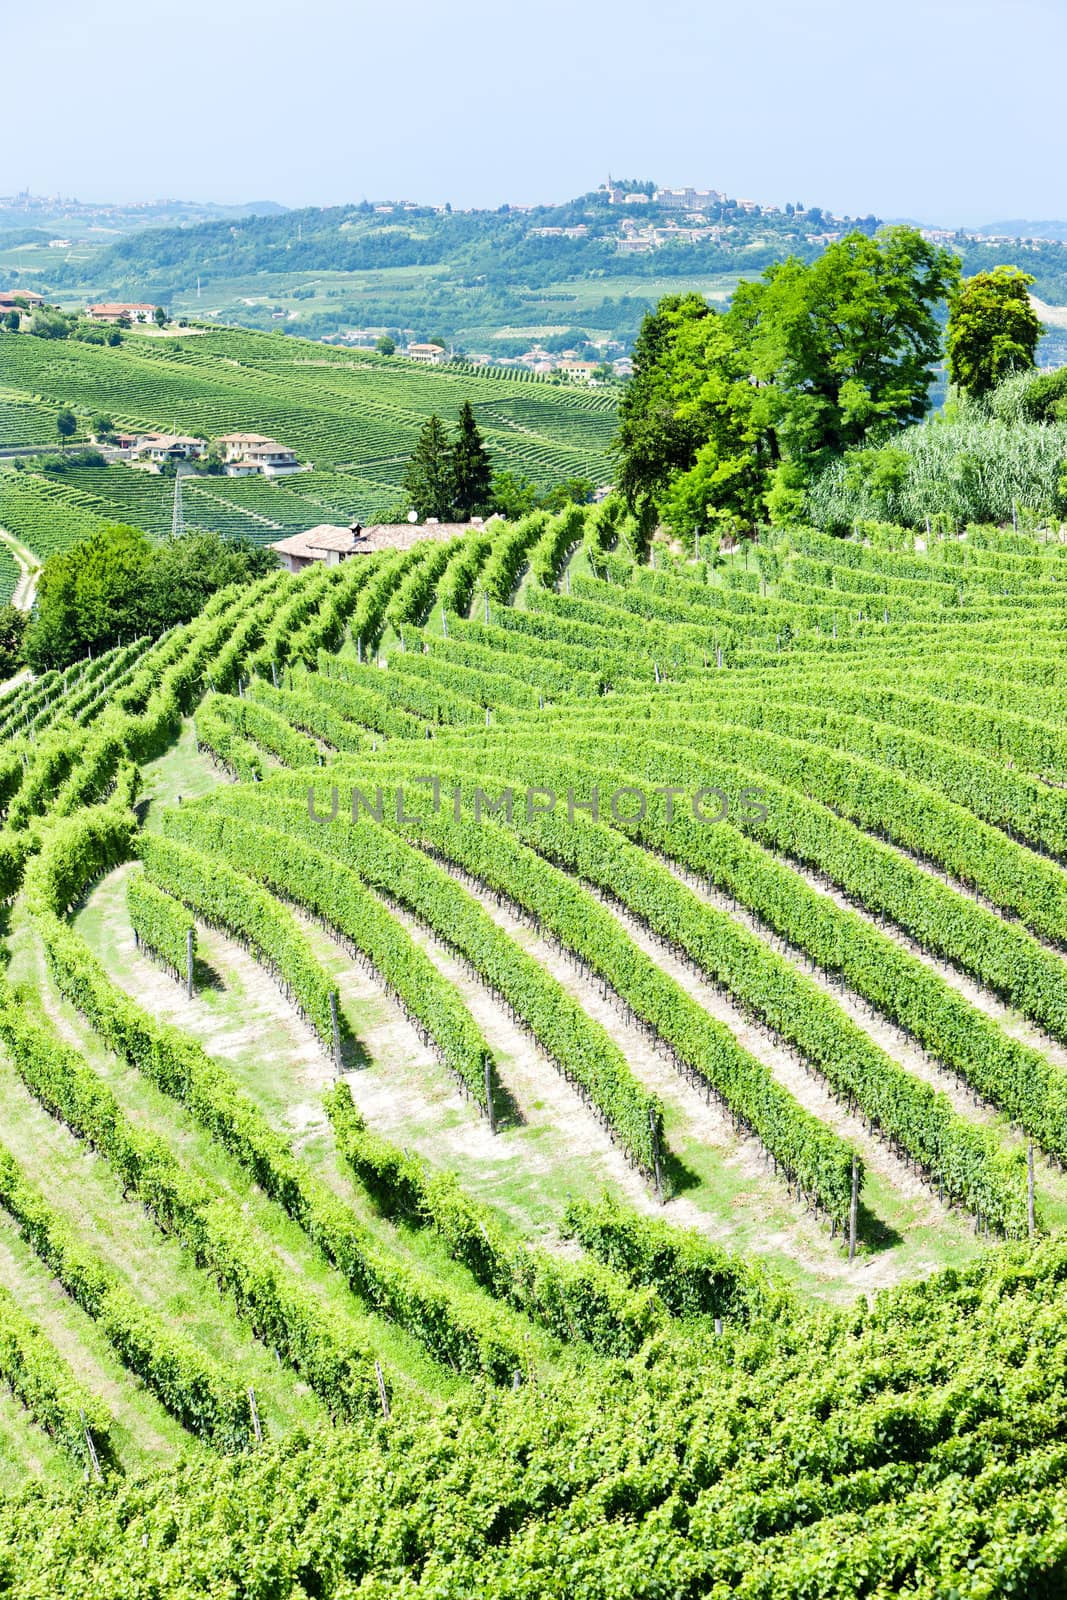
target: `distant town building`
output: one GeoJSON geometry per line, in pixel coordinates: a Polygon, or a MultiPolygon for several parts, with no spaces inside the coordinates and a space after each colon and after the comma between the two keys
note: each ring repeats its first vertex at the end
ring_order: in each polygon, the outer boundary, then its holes
{"type": "Polygon", "coordinates": [[[13,309],[20,309],[24,307],[32,309],[44,305],[43,296],[28,290],[15,289],[10,291],[0,291],[0,313],[6,313],[13,309]]]}
{"type": "Polygon", "coordinates": [[[295,452],[269,437],[253,433],[236,432],[218,437],[216,443],[226,476],[240,477],[258,474],[268,477],[280,476],[302,470],[295,452]]]}
{"type": "Polygon", "coordinates": [[[436,344],[416,343],[411,343],[406,346],[404,353],[408,359],[424,364],[433,365],[443,364],[448,360],[447,352],[436,344]]]}
{"type": "Polygon", "coordinates": [[[720,192],[712,190],[698,190],[689,187],[674,189],[661,189],[656,191],[653,198],[657,205],[692,212],[703,212],[722,204],[726,197],[720,192]]]}
{"type": "Polygon", "coordinates": [[[152,433],[138,436],[131,444],[131,454],[149,460],[158,465],[172,464],[201,458],[207,452],[204,440],[190,436],[152,433]]]}
{"type": "Polygon", "coordinates": [[[571,359],[561,359],[556,366],[556,370],[571,380],[588,382],[592,381],[597,371],[597,363],[571,359]]]}
{"type": "Polygon", "coordinates": [[[615,188],[611,188],[607,190],[609,203],[615,205],[647,205],[650,198],[647,193],[640,191],[632,191],[615,188]]]}
{"type": "Polygon", "coordinates": [[[144,324],[152,320],[156,307],[149,304],[100,303],[88,306],[86,314],[89,320],[114,324],[125,318],[132,323],[144,324]]]}

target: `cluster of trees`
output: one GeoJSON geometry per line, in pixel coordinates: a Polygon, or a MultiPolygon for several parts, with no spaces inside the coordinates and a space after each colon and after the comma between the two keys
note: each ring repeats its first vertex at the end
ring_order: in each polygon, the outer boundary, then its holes
{"type": "Polygon", "coordinates": [[[592,480],[579,476],[563,479],[546,492],[542,492],[531,480],[510,471],[501,471],[493,476],[493,510],[510,521],[515,521],[535,510],[544,510],[554,513],[561,511],[571,504],[584,505],[592,501],[595,487],[592,480]]]}
{"type": "Polygon", "coordinates": [[[543,495],[531,480],[510,471],[493,472],[490,453],[486,447],[469,402],[463,402],[455,432],[451,435],[437,414],[430,416],[420,434],[403,480],[407,502],[393,514],[403,518],[411,508],[421,520],[430,517],[443,521],[468,521],[471,517],[498,514],[515,521],[536,508],[557,511],[572,503],[584,504],[593,500],[594,486],[590,480],[578,477],[565,480],[543,495]]]}
{"type": "Polygon", "coordinates": [[[451,435],[436,413],[430,417],[421,431],[403,481],[411,506],[421,520],[430,516],[443,521],[465,521],[476,515],[487,515],[492,509],[492,469],[490,456],[476,422],[471,404],[466,401],[461,408],[455,433],[451,435]]]}
{"type": "MultiPolygon", "coordinates": [[[[123,331],[132,328],[132,320],[126,315],[120,316],[115,324],[104,325],[93,322],[74,313],[66,313],[57,308],[44,306],[34,310],[30,318],[28,332],[35,337],[52,340],[72,338],[86,343],[115,346],[122,342],[123,331]]],[[[0,325],[6,333],[20,333],[22,324],[22,312],[13,308],[0,319],[0,325]]],[[[157,306],[152,316],[160,329],[167,324],[168,318],[164,307],[157,306]]],[[[22,309],[30,311],[28,302],[22,309]]]]}
{"type": "Polygon", "coordinates": [[[1000,268],[964,281],[952,298],[946,339],[951,394],[942,414],[837,459],[814,480],[806,496],[805,517],[828,531],[844,532],[858,522],[871,521],[957,530],[971,524],[1062,517],[1067,510],[1067,436],[1062,425],[1067,419],[1067,366],[1039,373],[1034,360],[1041,328],[1028,296],[1029,278],[1015,268],[1000,268]]]}
{"type": "Polygon", "coordinates": [[[962,392],[981,396],[1010,372],[1032,365],[1040,329],[1026,294],[1031,278],[1007,267],[961,283],[957,255],[924,239],[916,229],[896,226],[873,237],[854,231],[809,264],[795,258],[770,266],[757,281],[740,283],[729,311],[720,314],[698,294],[666,297],[645,320],[634,351],[634,376],[620,406],[619,483],[631,504],[652,508],[683,535],[710,526],[737,531],[800,514],[808,485],[835,462],[882,443],[924,416],[942,349],[941,318],[947,300],[950,377],[962,392]]]}
{"type": "Polygon", "coordinates": [[[140,636],[156,637],[170,627],[193,619],[214,591],[230,583],[252,581],[275,566],[272,553],[248,541],[200,531],[155,543],[141,530],[123,525],[106,525],[45,561],[39,578],[34,613],[21,644],[21,659],[36,672],[64,667],[73,661],[140,636]]]}
{"type": "Polygon", "coordinates": [[[12,464],[14,472],[26,471],[32,473],[44,472],[55,475],[61,475],[72,469],[106,466],[106,460],[101,451],[90,446],[74,449],[70,449],[61,454],[45,454],[35,457],[15,458],[12,464]]]}

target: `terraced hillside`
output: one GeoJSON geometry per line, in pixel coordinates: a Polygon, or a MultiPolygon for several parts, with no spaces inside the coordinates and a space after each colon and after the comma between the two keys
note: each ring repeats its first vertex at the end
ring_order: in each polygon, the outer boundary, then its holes
{"type": "MultiPolygon", "coordinates": [[[[21,337],[4,339],[0,381],[0,447],[45,446],[56,438],[55,419],[61,407],[73,408],[85,434],[93,415],[105,412],[123,429],[192,431],[214,435],[243,430],[271,434],[296,451],[315,470],[279,480],[188,479],[186,524],[268,541],[327,521],[374,520],[398,502],[404,472],[420,428],[435,410],[451,425],[464,401],[471,401],[495,468],[520,474],[545,489],[571,476],[606,485],[613,479],[608,450],[615,425],[614,393],[457,366],[427,369],[404,359],[347,351],[277,335],[194,329],[170,339],[130,333],[119,347],[21,337]]],[[[169,530],[173,485],[166,479],[122,466],[79,469],[61,476],[0,471],[0,523],[43,557],[103,520],[130,522],[153,533],[169,530]]]]}
{"type": "Polygon", "coordinates": [[[323,1595],[1056,1595],[1064,1582],[1064,1225],[1067,1220],[1067,732],[1063,702],[1067,545],[991,533],[888,549],[796,531],[712,562],[675,560],[609,503],[219,594],[195,624],[8,693],[0,703],[0,874],[9,907],[0,1009],[0,1373],[0,1483],[48,1482],[0,1516],[3,1568],[11,1593],[323,1595]]]}

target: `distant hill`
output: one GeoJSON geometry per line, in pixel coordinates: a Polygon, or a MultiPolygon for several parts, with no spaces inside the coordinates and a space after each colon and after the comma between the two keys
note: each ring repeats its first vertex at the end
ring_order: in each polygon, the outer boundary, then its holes
{"type": "MultiPolygon", "coordinates": [[[[741,277],[755,277],[772,263],[793,254],[808,262],[852,228],[872,232],[881,224],[876,217],[838,217],[815,205],[762,206],[709,191],[661,190],[659,200],[623,182],[556,205],[459,211],[395,200],[289,210],[267,200],[233,208],[162,200],[145,207],[81,208],[50,225],[70,243],[64,250],[30,239],[19,253],[5,244],[4,201],[0,200],[0,288],[14,280],[72,307],[91,299],[150,300],[178,315],[367,346],[384,332],[400,344],[440,339],[462,354],[507,362],[538,348],[550,353],[573,352],[583,359],[613,359],[631,348],[646,311],[668,293],[697,292],[725,304],[741,277]]],[[[957,233],[951,238],[967,274],[1005,263],[1022,265],[1035,278],[1035,293],[1049,306],[1067,306],[1067,222],[1013,222],[957,233]]],[[[19,215],[23,230],[44,221],[24,206],[19,215]]],[[[1043,357],[1058,363],[1064,353],[1046,340],[1043,357]]]]}
{"type": "Polygon", "coordinates": [[[1035,239],[1061,242],[1067,242],[1067,220],[1039,221],[1015,219],[1006,221],[988,223],[969,230],[980,235],[1006,237],[1014,239],[1035,239]]]}
{"type": "Polygon", "coordinates": [[[47,242],[55,233],[77,237],[109,234],[109,243],[132,232],[215,221],[224,223],[256,216],[277,216],[287,209],[271,199],[230,205],[207,202],[162,199],[130,204],[23,195],[0,197],[0,249],[22,242],[47,242]]]}
{"type": "Polygon", "coordinates": [[[403,340],[442,337],[466,350],[510,358],[542,338],[563,338],[563,345],[632,340],[648,307],[673,287],[727,296],[740,274],[753,274],[792,253],[811,260],[831,239],[856,226],[873,232],[877,218],[836,218],[818,207],[765,207],[690,190],[691,202],[662,203],[621,190],[601,189],[556,206],[460,211],[393,201],[182,221],[180,226],[141,227],[62,256],[13,262],[30,286],[74,304],[85,298],[150,298],[173,310],[263,329],[278,326],[318,339],[357,329],[387,331],[403,340]]]}

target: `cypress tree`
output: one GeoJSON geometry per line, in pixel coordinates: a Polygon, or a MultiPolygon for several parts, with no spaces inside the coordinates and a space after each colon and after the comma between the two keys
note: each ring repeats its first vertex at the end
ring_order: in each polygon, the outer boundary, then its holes
{"type": "Polygon", "coordinates": [[[420,518],[435,517],[441,520],[450,520],[453,515],[454,484],[453,479],[453,449],[440,418],[435,413],[428,420],[420,433],[403,481],[403,486],[410,499],[413,508],[420,518]]]}
{"type": "Polygon", "coordinates": [[[452,449],[453,501],[455,517],[466,520],[472,516],[486,513],[490,508],[492,471],[491,460],[477,425],[470,402],[464,402],[459,415],[458,430],[452,449]]]}

